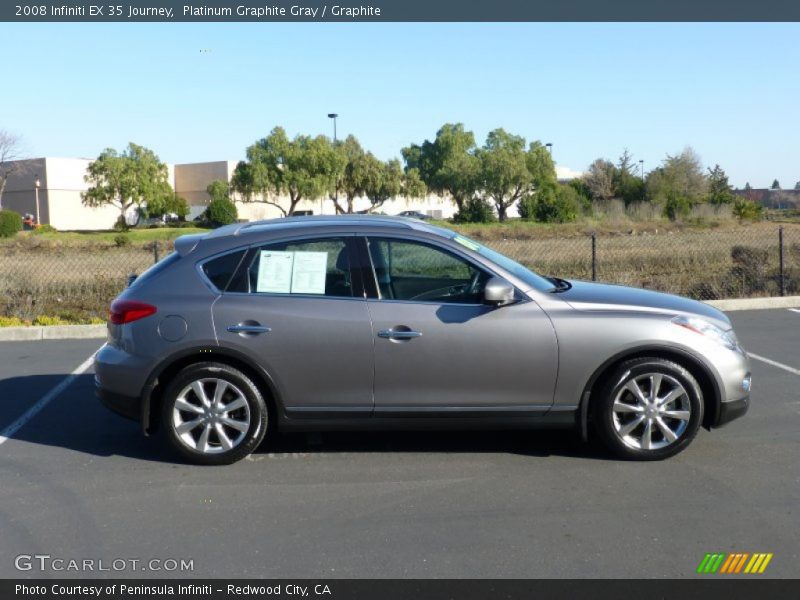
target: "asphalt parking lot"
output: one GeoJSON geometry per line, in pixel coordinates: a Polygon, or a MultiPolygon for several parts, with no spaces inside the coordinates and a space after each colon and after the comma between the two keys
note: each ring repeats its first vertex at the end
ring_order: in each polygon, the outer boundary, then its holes
{"type": "MultiPolygon", "coordinates": [[[[0,577],[91,576],[284,577],[474,577],[692,577],[706,552],[774,552],[774,557],[763,577],[797,577],[800,546],[800,370],[800,334],[800,313],[783,309],[730,313],[746,350],[787,366],[788,370],[754,359],[752,406],[747,416],[711,433],[702,430],[687,452],[661,463],[620,462],[569,432],[286,434],[265,443],[256,454],[230,467],[212,468],[181,465],[158,438],[142,438],[137,425],[110,413],[94,399],[91,369],[78,377],[5,441],[0,438],[0,577]],[[119,572],[17,571],[13,563],[20,554],[79,560],[193,559],[193,572],[143,572],[130,566],[119,572]]],[[[97,350],[101,340],[3,342],[0,347],[0,431],[4,431],[97,350]]]]}

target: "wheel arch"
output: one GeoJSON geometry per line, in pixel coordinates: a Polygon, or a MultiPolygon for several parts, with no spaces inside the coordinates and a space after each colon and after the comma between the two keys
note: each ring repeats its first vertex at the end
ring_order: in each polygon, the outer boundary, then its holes
{"type": "Polygon", "coordinates": [[[721,396],[721,386],[711,367],[700,357],[693,353],[684,349],[671,346],[646,346],[628,349],[613,356],[597,367],[585,385],[581,396],[578,414],[580,434],[584,440],[588,440],[588,424],[593,391],[602,383],[604,377],[622,362],[641,357],[652,357],[670,360],[679,364],[688,370],[697,381],[702,394],[704,413],[702,426],[708,429],[717,421],[721,396]]]}
{"type": "Polygon", "coordinates": [[[182,369],[192,364],[207,362],[216,362],[225,364],[241,371],[253,380],[261,392],[270,411],[277,416],[283,405],[276,385],[271,375],[256,363],[241,353],[227,348],[203,346],[198,348],[186,349],[165,359],[156,367],[148,378],[141,396],[141,427],[146,436],[155,432],[159,426],[161,395],[168,381],[182,369]]]}

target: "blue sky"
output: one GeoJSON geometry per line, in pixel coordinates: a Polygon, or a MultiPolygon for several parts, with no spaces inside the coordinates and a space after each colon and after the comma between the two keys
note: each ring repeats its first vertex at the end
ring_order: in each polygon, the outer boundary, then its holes
{"type": "Polygon", "coordinates": [[[242,159],[245,147],[280,124],[290,133],[333,134],[328,112],[339,112],[339,137],[352,133],[380,158],[399,156],[400,147],[432,137],[444,122],[464,122],[481,142],[495,126],[552,144],[558,164],[581,171],[596,157],[617,158],[625,147],[648,169],[690,144],[709,166],[719,162],[736,185],[768,186],[776,177],[786,189],[800,180],[800,24],[263,24],[0,24],[0,50],[5,58],[0,91],[0,127],[22,135],[29,155],[94,157],[105,147],[121,148],[131,140],[152,148],[166,162],[242,159]]]}

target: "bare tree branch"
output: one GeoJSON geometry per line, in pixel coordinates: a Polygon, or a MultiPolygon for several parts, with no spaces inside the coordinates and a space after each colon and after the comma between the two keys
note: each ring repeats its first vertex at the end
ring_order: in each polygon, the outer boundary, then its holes
{"type": "Polygon", "coordinates": [[[6,186],[7,181],[10,175],[19,168],[15,162],[21,158],[21,139],[17,136],[5,130],[0,130],[0,209],[2,209],[2,196],[6,186]]]}

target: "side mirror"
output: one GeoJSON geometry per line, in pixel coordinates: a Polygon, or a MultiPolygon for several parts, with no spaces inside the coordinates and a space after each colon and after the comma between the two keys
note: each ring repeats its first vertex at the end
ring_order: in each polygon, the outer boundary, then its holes
{"type": "Polygon", "coordinates": [[[484,302],[490,305],[501,306],[513,303],[515,299],[514,287],[511,283],[499,277],[492,277],[487,282],[484,288],[484,302]]]}

